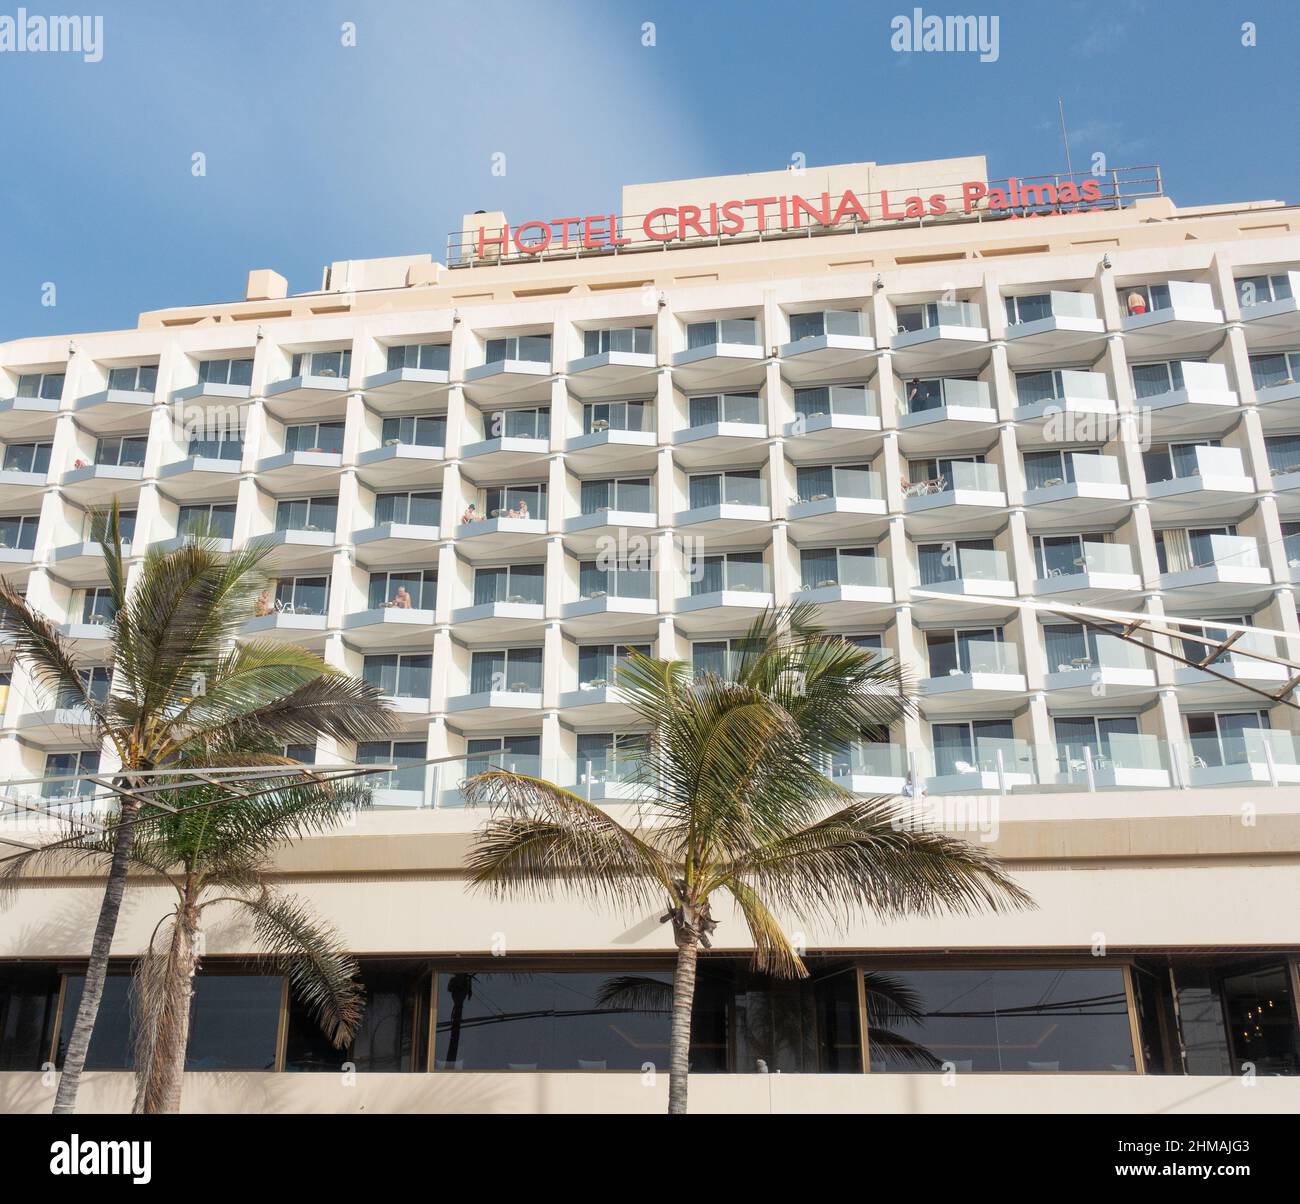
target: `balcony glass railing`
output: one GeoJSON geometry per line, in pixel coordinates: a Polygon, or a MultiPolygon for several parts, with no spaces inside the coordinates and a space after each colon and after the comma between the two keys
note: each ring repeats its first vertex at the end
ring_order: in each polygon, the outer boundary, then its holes
{"type": "Polygon", "coordinates": [[[574,774],[577,794],[586,794],[589,788],[596,787],[607,783],[630,784],[637,782],[640,769],[640,760],[635,752],[616,749],[609,749],[597,754],[586,754],[581,751],[575,756],[574,774]]]}
{"type": "Polygon", "coordinates": [[[541,757],[537,755],[498,751],[471,755],[460,761],[446,762],[435,766],[434,806],[449,808],[458,808],[468,805],[463,790],[465,782],[476,775],[491,770],[504,770],[532,777],[541,777],[541,757]]]}
{"type": "Polygon", "coordinates": [[[952,301],[900,307],[897,312],[898,330],[900,334],[910,333],[942,325],[978,328],[982,325],[980,307],[976,303],[961,301],[952,301]]]}
{"type": "Polygon", "coordinates": [[[795,389],[794,408],[797,417],[806,419],[831,415],[839,415],[861,417],[879,417],[879,408],[875,394],[865,386],[853,385],[843,385],[795,389]]]}
{"type": "Polygon", "coordinates": [[[949,643],[930,649],[929,671],[932,678],[970,674],[1016,674],[1020,673],[1017,647],[1013,644],[1001,641],[959,639],[955,648],[949,643]]]}
{"type": "Polygon", "coordinates": [[[768,504],[766,482],[760,477],[747,477],[729,474],[719,477],[691,478],[689,492],[689,508],[693,510],[721,505],[764,506],[768,504]]]}
{"type": "Polygon", "coordinates": [[[1252,568],[1260,568],[1260,561],[1257,541],[1250,537],[1215,534],[1208,537],[1208,556],[1203,559],[1197,556],[1197,542],[1193,540],[1193,555],[1197,565],[1212,564],[1219,567],[1252,568]]]}
{"type": "Polygon", "coordinates": [[[654,596],[655,573],[647,568],[601,568],[597,566],[584,564],[580,569],[579,592],[580,601],[609,597],[649,599],[654,596]]]}
{"type": "Polygon", "coordinates": [[[992,464],[958,461],[950,463],[948,471],[932,482],[938,487],[926,492],[943,494],[964,490],[990,492],[997,492],[1001,490],[998,468],[992,464]]]}
{"type": "Polygon", "coordinates": [[[688,404],[688,429],[695,429],[721,423],[762,426],[765,422],[762,403],[758,395],[744,394],[728,394],[692,397],[688,404]]]}
{"type": "Polygon", "coordinates": [[[906,761],[902,747],[894,744],[859,741],[835,750],[830,755],[825,776],[845,786],[852,777],[900,778],[907,775],[906,761]]]}
{"type": "Polygon", "coordinates": [[[1058,772],[1065,781],[1074,784],[1086,784],[1089,763],[1095,771],[1116,769],[1123,770],[1167,771],[1169,767],[1168,743],[1156,736],[1143,733],[1109,733],[1090,743],[1083,741],[1057,741],[1058,772]]]}
{"type": "Polygon", "coordinates": [[[1049,631],[1046,650],[1049,672],[1078,672],[1091,673],[1099,669],[1145,670],[1150,667],[1144,651],[1135,645],[1109,634],[1083,634],[1061,638],[1053,637],[1049,631]]]}
{"type": "Polygon", "coordinates": [[[800,503],[816,502],[831,499],[881,500],[883,496],[883,479],[880,474],[869,469],[856,467],[826,467],[799,470],[797,476],[797,493],[793,501],[800,503]]]}
{"type": "Polygon", "coordinates": [[[973,742],[953,745],[941,744],[933,749],[933,762],[937,776],[963,775],[975,773],[996,774],[999,770],[1006,775],[1025,775],[1036,778],[1033,748],[1025,739],[976,736],[973,742]]]}
{"type": "Polygon", "coordinates": [[[872,555],[804,551],[801,565],[801,585],[804,590],[840,587],[869,587],[884,588],[889,586],[888,559],[872,555]]]}
{"type": "Polygon", "coordinates": [[[766,565],[761,562],[753,562],[736,559],[725,560],[705,557],[703,562],[692,565],[690,571],[692,596],[724,591],[764,593],[770,590],[766,565]]]}
{"type": "Polygon", "coordinates": [[[1187,746],[1189,764],[1192,770],[1246,764],[1265,766],[1271,760],[1274,765],[1294,768],[1300,765],[1300,743],[1295,735],[1285,730],[1262,729],[1249,729],[1236,733],[1192,737],[1187,746]]]}
{"type": "Polygon", "coordinates": [[[984,381],[955,378],[908,381],[903,388],[903,402],[906,412],[914,414],[945,407],[962,407],[991,409],[993,405],[989,387],[984,381]]]}

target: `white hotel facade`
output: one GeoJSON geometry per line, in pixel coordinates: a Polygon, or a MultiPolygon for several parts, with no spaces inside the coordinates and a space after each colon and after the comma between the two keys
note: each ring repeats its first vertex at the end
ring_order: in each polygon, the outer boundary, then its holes
{"type": "MultiPolygon", "coordinates": [[[[974,821],[1038,901],[1036,912],[813,930],[791,915],[815,973],[807,984],[767,984],[748,972],[741,919],[725,916],[700,982],[692,1106],[741,1110],[1295,1110],[1300,1069],[1300,742],[1289,661],[1300,657],[1300,209],[1273,201],[1186,208],[1116,174],[1106,204],[1017,221],[991,214],[625,248],[437,263],[429,255],[331,264],[320,291],[292,296],[276,272],[251,272],[246,300],[144,313],[135,329],[0,344],[0,570],[60,624],[107,691],[104,568],[90,515],[116,497],[128,523],[132,561],[202,526],[238,547],[261,540],[275,588],[247,636],[299,642],[386,689],[402,719],[393,744],[294,750],[304,761],[418,763],[385,776],[352,827],[285,851],[281,872],[345,933],[372,993],[365,1031],[344,1055],[321,1048],[277,977],[243,960],[249,934],[231,923],[206,933],[187,1109],[661,1111],[668,1030],[663,1008],[610,995],[610,982],[630,973],[666,983],[672,939],[654,917],[611,916],[574,901],[524,905],[466,893],[459,863],[481,814],[460,805],[459,781],[488,762],[534,771],[623,811],[632,806],[620,744],[635,728],[614,682],[620,647],[638,646],[724,673],[748,625],[766,606],[806,599],[834,630],[900,659],[917,681],[917,715],[843,750],[826,771],[863,794],[924,785],[928,802],[974,821]],[[1156,652],[1044,608],[1051,604],[1254,626],[1204,671],[1205,644],[1150,634],[1156,652]]],[[[33,881],[0,902],[0,1108],[44,1110],[74,1009],[100,886],[76,877],[33,881]]],[[[90,807],[66,775],[113,769],[77,714],[42,694],[1,646],[0,781],[10,782],[0,835],[21,841],[51,827],[43,812],[90,807]]],[[[900,165],[859,164],[785,173],[629,187],[622,212],[765,194],[932,192],[987,175],[981,158],[900,165]]],[[[84,1095],[88,1107],[127,1108],[125,976],[112,979],[84,1095]]],[[[114,949],[125,972],[168,905],[166,891],[143,879],[131,887],[114,949]]],[[[467,216],[459,248],[505,217],[467,216]]]]}

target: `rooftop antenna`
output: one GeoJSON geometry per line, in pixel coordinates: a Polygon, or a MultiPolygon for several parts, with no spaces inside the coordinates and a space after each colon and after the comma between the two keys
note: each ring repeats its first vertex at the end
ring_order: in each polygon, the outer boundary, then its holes
{"type": "Polygon", "coordinates": [[[1058,109],[1067,165],[1067,176],[1072,177],[1073,172],[1063,105],[1063,99],[1058,96],[1058,109]]]}

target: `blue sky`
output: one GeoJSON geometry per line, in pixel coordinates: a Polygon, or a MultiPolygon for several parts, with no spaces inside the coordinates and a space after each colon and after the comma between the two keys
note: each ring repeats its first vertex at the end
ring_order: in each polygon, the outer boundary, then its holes
{"type": "MultiPolygon", "coordinates": [[[[1064,97],[1076,167],[1100,149],[1113,165],[1159,162],[1170,194],[1182,204],[1274,197],[1300,203],[1300,96],[1294,84],[1300,48],[1300,6],[1292,0],[1057,0],[922,6],[925,12],[998,13],[1001,55],[994,64],[959,54],[897,54],[890,49],[890,19],[913,5],[832,0],[720,0],[708,5],[676,0],[422,0],[224,0],[220,5],[179,0],[94,0],[104,19],[104,57],[98,64],[59,54],[0,54],[0,148],[0,338],[132,326],[139,310],[240,298],[248,268],[275,267],[297,292],[316,287],[329,260],[431,251],[442,259],[446,236],[466,210],[504,208],[513,220],[616,209],[622,183],[780,168],[801,151],[809,164],[871,160],[890,162],[984,152],[993,176],[1050,172],[1064,167],[1055,98],[1064,97]],[[1257,46],[1242,47],[1241,23],[1256,22],[1257,46]],[[356,22],[356,46],[342,46],[343,22],[356,22]],[[195,151],[206,155],[207,176],[190,174],[195,151]],[[46,281],[57,285],[55,307],[40,304],[46,281]],[[655,22],[655,46],[642,46],[642,23],[655,22]],[[490,170],[496,152],[507,155],[503,178],[490,170]]],[[[26,0],[32,13],[83,11],[66,0],[26,0]]],[[[0,0],[0,17],[19,6],[0,0]]]]}

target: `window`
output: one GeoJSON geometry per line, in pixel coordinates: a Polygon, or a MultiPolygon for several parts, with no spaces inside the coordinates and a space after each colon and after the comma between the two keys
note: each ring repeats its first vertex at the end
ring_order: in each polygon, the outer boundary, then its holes
{"type": "MultiPolygon", "coordinates": [[[[110,513],[103,511],[87,514],[83,529],[85,542],[96,543],[109,541],[110,513]]],[[[137,510],[120,510],[118,515],[120,536],[123,545],[129,545],[134,539],[136,527],[137,510]]]]}
{"type": "Polygon", "coordinates": [[[871,499],[881,497],[880,477],[866,464],[842,464],[797,468],[796,475],[797,500],[801,503],[815,502],[835,498],[871,499]]]}
{"type": "Polygon", "coordinates": [[[485,439],[510,438],[546,440],[550,438],[550,414],[549,407],[532,408],[497,411],[485,416],[485,439]]]}
{"type": "MultiPolygon", "coordinates": [[[[917,494],[949,491],[957,488],[959,479],[964,486],[974,477],[979,475],[980,469],[969,469],[965,466],[985,465],[984,454],[942,457],[912,460],[907,461],[907,479],[903,487],[917,494]]],[[[996,489],[996,469],[993,470],[995,482],[991,487],[996,489]]]]}
{"type": "Polygon", "coordinates": [[[13,444],[6,445],[3,463],[3,470],[27,473],[46,474],[49,469],[52,447],[52,442],[13,444]]]}
{"type": "Polygon", "coordinates": [[[1244,307],[1248,307],[1282,300],[1291,299],[1293,295],[1289,275],[1284,273],[1239,277],[1236,282],[1240,304],[1244,307]]]}
{"type": "Polygon", "coordinates": [[[483,511],[486,517],[533,520],[545,520],[547,516],[547,484],[527,484],[514,486],[488,488],[484,492],[483,511]]]}
{"type": "Polygon", "coordinates": [[[314,497],[281,501],[277,504],[275,531],[310,531],[334,533],[337,520],[337,497],[314,497]]]}
{"type": "Polygon", "coordinates": [[[432,656],[427,654],[381,654],[365,656],[363,664],[363,681],[380,689],[387,697],[400,698],[428,699],[430,694],[432,656]]]}
{"type": "Polygon", "coordinates": [[[545,566],[541,563],[481,568],[476,570],[474,585],[474,606],[504,602],[520,604],[542,605],[544,599],[544,578],[545,566]]]}
{"type": "Polygon", "coordinates": [[[820,417],[833,414],[863,417],[874,416],[878,412],[867,385],[838,385],[794,389],[794,408],[797,416],[805,418],[820,417]]]}
{"type": "Polygon", "coordinates": [[[0,1072],[37,1071],[48,1061],[58,1012],[61,977],[53,967],[7,963],[0,967],[0,1072]]]}
{"type": "Polygon", "coordinates": [[[623,401],[584,404],[583,423],[584,434],[600,433],[609,430],[648,432],[653,430],[654,403],[650,401],[623,401]]]}
{"type": "Polygon", "coordinates": [[[188,456],[219,460],[240,461],[243,455],[243,442],[242,433],[219,428],[209,434],[191,437],[188,442],[187,452],[188,456]]]}
{"type": "Polygon", "coordinates": [[[373,741],[358,743],[355,760],[360,765],[395,764],[398,768],[382,773],[373,774],[358,780],[376,790],[413,792],[423,795],[425,780],[425,762],[427,758],[427,747],[424,741],[373,741]]]}
{"type": "Polygon", "coordinates": [[[1014,646],[1003,642],[1003,633],[1000,627],[950,629],[925,632],[930,678],[977,673],[1007,673],[1016,671],[1014,646]]]}
{"type": "Polygon", "coordinates": [[[1115,763],[1123,760],[1127,745],[1131,747],[1139,735],[1139,722],[1136,716],[1101,717],[1097,716],[1058,716],[1053,719],[1060,772],[1069,774],[1086,769],[1088,758],[1095,764],[1115,763]]]}
{"type": "Polygon", "coordinates": [[[539,767],[540,751],[540,738],[536,736],[512,735],[513,736],[472,738],[467,741],[467,754],[465,772],[467,777],[491,768],[500,768],[512,771],[536,775],[539,767]]]}
{"type": "Polygon", "coordinates": [[[16,396],[20,398],[37,398],[56,401],[61,399],[66,374],[51,372],[48,373],[22,374],[19,378],[16,396]]]}
{"type": "Polygon", "coordinates": [[[697,396],[689,399],[688,427],[693,428],[724,422],[754,425],[765,425],[761,401],[757,393],[733,393],[729,394],[697,396]]]}
{"type": "Polygon", "coordinates": [[[552,359],[552,336],[548,334],[537,334],[490,339],[486,342],[485,363],[489,364],[516,361],[550,364],[552,359]]]}
{"type": "Polygon", "coordinates": [[[863,313],[859,310],[831,309],[817,312],[790,314],[790,336],[792,343],[827,335],[842,335],[859,336],[863,334],[863,313]]]}
{"type": "Polygon", "coordinates": [[[956,1071],[960,1072],[1059,1073],[1086,1071],[1136,1071],[1123,967],[992,968],[927,970],[890,968],[865,972],[871,1072],[956,1071]]]}
{"type": "Polygon", "coordinates": [[[437,491],[399,492],[379,494],[375,499],[375,526],[384,526],[392,524],[408,524],[429,527],[439,527],[441,520],[441,493],[437,491]]]}
{"type": "Polygon", "coordinates": [[[1106,533],[1090,533],[1033,537],[1037,577],[1044,579],[1093,571],[1124,572],[1132,571],[1126,547],[1118,546],[1113,549],[1122,556],[1124,564],[1110,557],[1106,533]]]}
{"type": "Polygon", "coordinates": [[[745,667],[745,657],[750,650],[744,637],[728,639],[697,641],[691,645],[692,670],[695,675],[708,674],[728,680],[737,678],[745,667]]]}
{"type": "Polygon", "coordinates": [[[277,580],[274,605],[277,612],[302,615],[323,616],[327,611],[329,578],[325,576],[301,576],[277,580]]]}
{"type": "Polygon", "coordinates": [[[650,326],[637,327],[611,328],[584,331],[584,358],[612,352],[619,353],[654,354],[654,329],[650,326]]]}
{"type": "Polygon", "coordinates": [[[309,376],[346,379],[351,373],[351,350],[336,350],[310,353],[296,353],[292,356],[290,376],[295,377],[309,376]]]}
{"type": "Polygon", "coordinates": [[[157,365],[144,365],[136,367],[113,368],[108,372],[108,390],[149,393],[154,393],[157,382],[157,365]]]}
{"type": "Polygon", "coordinates": [[[40,519],[38,515],[0,516],[0,550],[33,550],[40,519]]]}
{"type": "Polygon", "coordinates": [[[576,768],[577,783],[580,787],[609,782],[629,782],[635,780],[639,753],[643,746],[642,737],[632,733],[578,733],[576,741],[576,768]]]}
{"type": "Polygon", "coordinates": [[[917,552],[921,587],[952,581],[978,579],[1005,579],[1005,558],[996,553],[992,539],[972,539],[918,545],[917,552]]]}
{"type": "MultiPolygon", "coordinates": [[[[1058,448],[1035,452],[1025,451],[1022,456],[1027,489],[1047,488],[1074,482],[1075,474],[1073,451],[1063,451],[1058,448]]],[[[1079,448],[1090,452],[1095,449],[1079,448]]]]}
{"type": "Polygon", "coordinates": [[[579,591],[580,601],[610,596],[616,597],[649,599],[654,596],[654,577],[647,555],[642,563],[640,558],[630,561],[617,561],[597,560],[580,562],[579,575],[579,591]]]}
{"type": "Polygon", "coordinates": [[[446,415],[431,415],[388,417],[383,419],[381,437],[383,446],[401,445],[439,447],[445,446],[446,428],[446,415]]]}
{"type": "Polygon", "coordinates": [[[281,750],[283,756],[287,759],[306,765],[314,765],[316,760],[316,745],[312,743],[291,743],[283,746],[281,750]]]}
{"type": "Polygon", "coordinates": [[[1288,475],[1300,471],[1300,435],[1281,435],[1266,437],[1265,442],[1269,466],[1273,475],[1288,475]]]}
{"type": "Polygon", "coordinates": [[[690,562],[691,597],[726,590],[742,592],[767,592],[766,568],[761,550],[697,556],[690,562]]]}
{"type": "MultiPolygon", "coordinates": [[[[108,667],[96,667],[77,670],[85,692],[95,700],[101,703],[106,700],[111,689],[112,669],[108,667]]],[[[75,691],[70,689],[59,689],[55,699],[55,708],[60,709],[75,708],[82,705],[82,696],[75,691]]]]}
{"type": "Polygon", "coordinates": [[[424,610],[431,611],[435,609],[437,593],[437,571],[430,569],[415,569],[371,573],[368,588],[368,609],[390,608],[424,610]]]}
{"type": "Polygon", "coordinates": [[[942,301],[900,306],[895,310],[899,333],[915,332],[943,325],[959,325],[978,328],[980,320],[979,307],[973,303],[961,301],[942,301]]]}
{"type": "Polygon", "coordinates": [[[474,651],[471,658],[470,692],[474,694],[492,692],[540,693],[542,688],[543,648],[511,648],[506,649],[474,651]]]}
{"type": "Polygon", "coordinates": [[[1207,440],[1157,445],[1143,451],[1142,455],[1145,475],[1148,482],[1153,483],[1200,476],[1200,465],[1197,453],[1198,448],[1222,447],[1220,440],[1207,440]]]}
{"type": "Polygon", "coordinates": [[[97,440],[93,463],[99,465],[140,468],[144,463],[148,440],[148,436],[125,436],[123,437],[102,437],[97,440]]]}
{"type": "Polygon", "coordinates": [[[100,753],[98,749],[77,751],[47,754],[43,774],[42,797],[49,800],[70,799],[93,796],[99,789],[95,784],[82,776],[98,774],[100,765],[100,753]]]}
{"type": "Polygon", "coordinates": [[[1050,293],[1005,298],[1006,318],[1008,325],[1018,325],[1053,317],[1050,293]]]}
{"type": "Polygon", "coordinates": [[[1167,361],[1132,366],[1131,374],[1136,397],[1140,400],[1144,398],[1162,395],[1180,390],[1185,386],[1181,361],[1167,361]]]}
{"type": "Polygon", "coordinates": [[[802,549],[800,553],[802,589],[810,590],[840,586],[878,586],[884,584],[883,561],[877,559],[875,547],[802,549]]]}
{"type": "Polygon", "coordinates": [[[1061,399],[1065,392],[1062,373],[1058,370],[1043,370],[1017,373],[1015,379],[1017,403],[1022,406],[1061,399]]]}
{"type": "Polygon", "coordinates": [[[179,536],[193,536],[217,539],[232,539],[234,532],[236,503],[215,503],[211,504],[189,504],[179,507],[177,530],[179,536]]]}
{"type": "Polygon", "coordinates": [[[1245,564],[1241,551],[1233,552],[1224,541],[1226,537],[1236,537],[1235,525],[1192,529],[1165,529],[1154,531],[1160,573],[1185,571],[1195,567],[1212,566],[1220,563],[1245,564]]]}
{"type": "Polygon", "coordinates": [[[430,344],[391,346],[387,349],[387,369],[391,371],[398,369],[413,369],[444,372],[449,370],[449,344],[430,344]]]}
{"type": "Polygon", "coordinates": [[[735,318],[691,323],[687,324],[687,348],[692,349],[720,344],[759,345],[758,321],[754,318],[735,318]]]}
{"type": "Polygon", "coordinates": [[[343,446],[344,422],[330,422],[293,425],[286,428],[284,449],[286,453],[302,451],[335,454],[341,454],[343,446]]]}
{"type": "Polygon", "coordinates": [[[1122,629],[1119,625],[1103,624],[1100,630],[1081,623],[1044,623],[1043,630],[1048,672],[1066,672],[1094,668],[1104,663],[1109,664],[1128,655],[1135,657],[1130,667],[1135,667],[1141,662],[1142,652],[1134,646],[1126,644],[1116,647],[1115,636],[1122,629]]]}
{"type": "Polygon", "coordinates": [[[580,498],[581,514],[586,515],[609,511],[616,511],[643,514],[655,512],[650,478],[646,477],[582,480],[580,498]]]}
{"type": "Polygon", "coordinates": [[[754,469],[695,475],[689,478],[689,509],[696,509],[721,505],[742,505],[761,506],[766,504],[766,494],[760,470],[754,469]]]}
{"type": "Polygon", "coordinates": [[[115,614],[115,610],[110,589],[106,587],[93,587],[81,591],[80,622],[84,624],[104,625],[111,622],[115,614]]]}
{"type": "Polygon", "coordinates": [[[220,359],[199,361],[198,370],[198,379],[200,383],[225,384],[236,386],[251,386],[253,361],[250,357],[243,359],[220,359]]]}
{"type": "Polygon", "coordinates": [[[1189,714],[1185,717],[1191,746],[1193,768],[1210,768],[1264,760],[1262,748],[1265,737],[1249,734],[1270,730],[1269,716],[1263,711],[1189,714]]]}
{"type": "Polygon", "coordinates": [[[1118,290],[1123,296],[1123,303],[1129,316],[1139,316],[1146,312],[1169,308],[1171,304],[1169,286],[1163,282],[1153,284],[1136,284],[1120,286],[1118,290]]]}
{"type": "Polygon", "coordinates": [[[650,645],[623,645],[603,644],[599,645],[581,645],[578,650],[578,675],[580,688],[598,688],[615,685],[620,666],[633,651],[647,657],[651,656],[650,645]]]}
{"type": "Polygon", "coordinates": [[[1250,356],[1250,362],[1254,386],[1257,390],[1274,386],[1294,384],[1300,377],[1300,350],[1250,356]]]}

